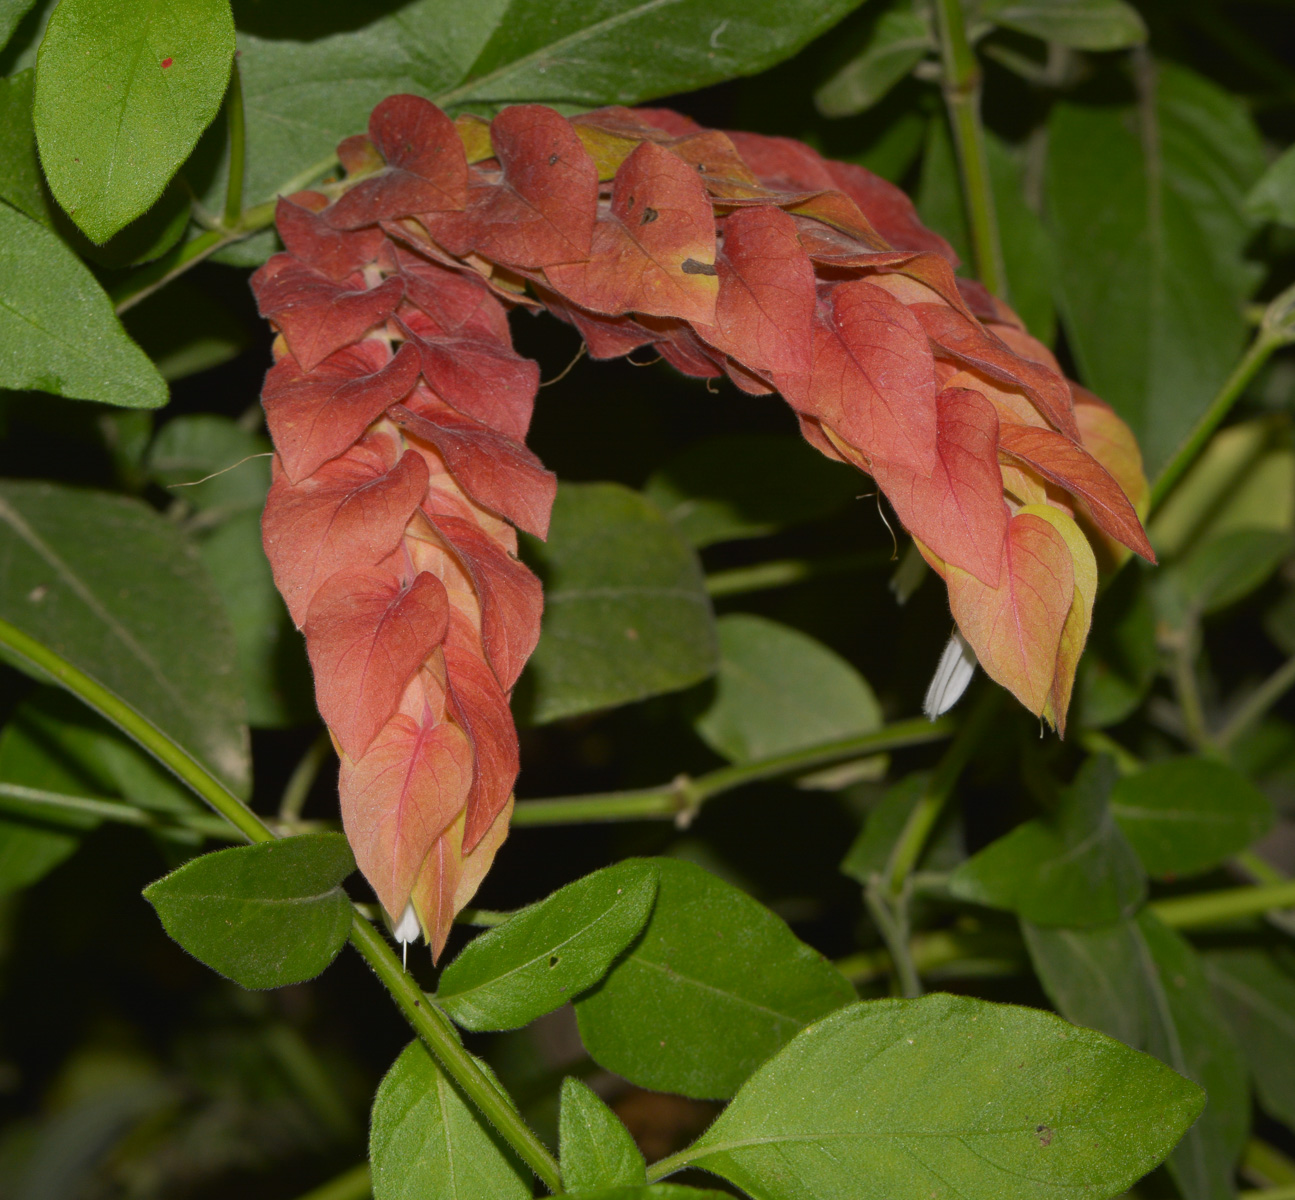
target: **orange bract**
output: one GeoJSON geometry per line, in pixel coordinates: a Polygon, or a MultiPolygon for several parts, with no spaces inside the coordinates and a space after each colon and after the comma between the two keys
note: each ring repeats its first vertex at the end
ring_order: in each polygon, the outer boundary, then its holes
{"type": "Polygon", "coordinates": [[[544,537],[557,482],[525,447],[539,370],[512,350],[506,314],[509,305],[543,306],[581,331],[594,357],[613,357],[650,344],[685,374],[729,378],[746,393],[783,393],[812,445],[871,473],[948,587],[953,616],[988,673],[1061,730],[1097,587],[1094,554],[1072,515],[1087,517],[1100,539],[1152,557],[1135,508],[1146,492],[1135,441],[1112,410],[1068,383],[1007,307],[952,272],[957,260],[898,189],[861,168],[830,162],[793,140],[707,130],[664,110],[603,109],[571,121],[538,104],[507,108],[491,122],[451,120],[424,99],[397,95],[375,109],[367,137],[348,138],[338,152],[353,181],[334,202],[313,191],[279,201],[278,226],[286,248],[252,278],[261,311],[280,331],[263,398],[278,456],[262,528],[276,581],[308,642],[319,704],[341,754],[341,812],[360,867],[394,920],[411,904],[436,955],[506,834],[519,751],[507,698],[539,636],[541,585],[516,558],[516,527],[544,537]]]}

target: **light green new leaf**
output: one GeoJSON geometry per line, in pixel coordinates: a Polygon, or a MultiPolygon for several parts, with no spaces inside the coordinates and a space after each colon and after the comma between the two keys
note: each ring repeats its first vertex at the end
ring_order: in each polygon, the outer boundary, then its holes
{"type": "Polygon", "coordinates": [[[193,546],[174,524],[136,500],[48,484],[0,482],[0,617],[38,641],[109,690],[238,794],[246,796],[250,782],[249,748],[234,640],[218,596],[193,546]]]}
{"type": "Polygon", "coordinates": [[[1110,796],[1110,810],[1146,870],[1153,876],[1187,876],[1209,870],[1262,836],[1274,821],[1273,807],[1267,797],[1236,769],[1211,759],[1185,757],[1154,763],[1138,773],[1118,779],[1110,796]]]}
{"type": "Polygon", "coordinates": [[[1295,1060],[1295,972],[1282,966],[1274,953],[1258,949],[1230,948],[1208,952],[1204,957],[1205,967],[1215,998],[1226,1016],[1248,1062],[1262,1107],[1272,1116],[1295,1129],[1295,1075],[1289,1067],[1295,1060]]]}
{"type": "Polygon", "coordinates": [[[1044,929],[1022,922],[1022,930],[1038,976],[1053,1003],[1067,1019],[1102,1031],[1151,1054],[1206,1088],[1207,1107],[1167,1163],[1185,1200],[1213,1200],[1231,1194],[1233,1169],[1249,1128],[1247,1079],[1242,1057],[1212,997],[1200,960],[1187,942],[1145,909],[1137,918],[1094,930],[1044,929]]]}
{"type": "Polygon", "coordinates": [[[1088,759],[1052,814],[1026,822],[989,845],[959,867],[949,880],[949,892],[963,900],[1011,910],[1037,925],[1081,927],[1108,924],[1132,912],[1145,896],[1146,882],[1136,856],[1114,821],[1107,801],[1118,774],[1112,760],[1102,757],[1088,759]]]}
{"type": "Polygon", "coordinates": [[[414,1041],[404,1050],[380,1084],[374,1100],[369,1145],[374,1200],[523,1200],[531,1200],[531,1179],[502,1138],[466,1100],[420,1041],[414,1041]]]}
{"type": "Polygon", "coordinates": [[[1244,256],[1256,224],[1244,201],[1264,167],[1263,145],[1245,104],[1187,70],[1159,61],[1148,81],[1154,88],[1154,104],[1143,109],[1065,102],[1055,106],[1049,124],[1046,206],[1055,251],[1062,315],[1084,382],[1119,411],[1138,437],[1149,477],[1154,479],[1179,447],[1232,369],[1250,334],[1242,308],[1259,278],[1244,256]]]}
{"type": "Polygon", "coordinates": [[[711,1100],[730,1096],[760,1063],[791,1039],[807,1023],[853,1000],[855,990],[829,962],[794,936],[783,921],[746,894],[690,862],[656,858],[661,875],[656,903],[642,935],[596,989],[575,1002],[580,1034],[590,1055],[602,1066],[643,1087],[711,1100]]]}
{"type": "Polygon", "coordinates": [[[700,1140],[685,1153],[688,1162],[720,1175],[761,1200],[928,1200],[932,1194],[975,1200],[1060,1200],[1083,1194],[1097,1200],[1116,1196],[1161,1161],[1202,1109],[1202,1090],[1145,1054],[1036,1010],[940,994],[913,1001],[881,1000],[851,1005],[805,1030],[753,1076],[700,1140]]]}
{"type": "Polygon", "coordinates": [[[1147,40],[1147,29],[1137,10],[1123,0],[984,0],[978,14],[998,25],[1077,49],[1093,51],[1111,51],[1141,44],[1147,40]]]}
{"type": "Polygon", "coordinates": [[[717,665],[714,621],[699,562],[672,524],[643,496],[617,484],[566,484],[559,487],[547,542],[525,539],[526,555],[545,584],[545,606],[541,638],[520,687],[519,709],[537,723],[625,703],[689,686],[710,675],[717,665]]]}
{"type": "Polygon", "coordinates": [[[1295,226],[1295,146],[1291,146],[1270,165],[1250,192],[1247,201],[1247,206],[1253,214],[1261,219],[1275,221],[1290,226],[1295,226]]]}
{"type": "Polygon", "coordinates": [[[436,1001],[457,1023],[471,1030],[500,1030],[518,1028],[574,999],[604,976],[614,960],[646,924],[656,896],[658,869],[651,860],[630,860],[591,874],[564,887],[470,942],[441,975],[436,1001]]]}
{"type": "Polygon", "coordinates": [[[697,549],[719,542],[764,536],[787,526],[831,515],[859,493],[859,474],[843,464],[831,462],[798,437],[748,434],[713,437],[696,441],[666,461],[649,479],[643,491],[697,549]]]}
{"type": "Polygon", "coordinates": [[[872,732],[881,727],[883,714],[870,685],[850,664],[816,640],[791,628],[759,616],[737,613],[719,619],[720,662],[714,701],[694,722],[698,733],[713,750],[734,762],[744,762],[872,732]]]}
{"type": "Polygon", "coordinates": [[[0,203],[0,387],[44,391],[77,399],[94,400],[130,408],[158,408],[168,401],[166,383],[139,347],[127,336],[104,290],[64,241],[42,225],[0,203]]]}
{"type": "Polygon", "coordinates": [[[168,934],[195,958],[247,989],[278,988],[314,978],[330,964],[347,939],[352,920],[351,903],[339,884],[354,870],[354,861],[344,835],[320,832],[203,854],[146,888],[143,895],[155,908],[168,934]]]}
{"type": "Polygon", "coordinates": [[[562,1081],[559,1117],[559,1158],[564,1189],[571,1193],[585,1193],[607,1189],[638,1189],[646,1186],[645,1161],[628,1130],[600,1098],[587,1085],[569,1076],[562,1081]]]}
{"type": "Polygon", "coordinates": [[[152,206],[218,110],[228,82],[234,50],[234,30],[228,0],[62,0],[47,27],[37,60],[34,116],[41,158],[53,195],[81,229],[99,244],[152,206]]]}
{"type": "Polygon", "coordinates": [[[854,116],[875,105],[936,46],[925,19],[919,14],[901,7],[884,13],[877,22],[871,38],[861,53],[839,69],[815,91],[814,100],[820,114],[830,118],[854,116]]]}

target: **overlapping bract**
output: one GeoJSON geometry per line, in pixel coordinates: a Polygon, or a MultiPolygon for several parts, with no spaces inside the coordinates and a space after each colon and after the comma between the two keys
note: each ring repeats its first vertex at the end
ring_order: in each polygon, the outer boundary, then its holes
{"type": "Polygon", "coordinates": [[[782,393],[814,446],[870,472],[949,589],[954,618],[988,672],[1061,729],[1096,590],[1096,561],[1078,519],[1107,552],[1152,555],[1133,503],[1146,491],[1135,442],[1112,411],[1064,379],[1051,356],[1003,305],[955,275],[951,248],[921,224],[904,194],[881,179],[785,139],[710,131],[666,110],[603,109],[569,120],[540,105],[512,106],[488,123],[469,116],[454,122],[424,99],[396,95],[374,110],[368,134],[338,148],[349,178],[334,201],[310,191],[280,200],[277,223],[285,246],[252,280],[262,312],[280,331],[263,398],[277,454],[263,530],[276,581],[308,643],[320,706],[341,755],[341,812],[359,864],[393,919],[412,904],[436,952],[504,837],[519,755],[507,697],[539,635],[540,585],[516,559],[516,527],[543,537],[556,484],[523,444],[538,384],[537,368],[511,350],[507,306],[542,306],[579,329],[596,359],[651,346],[687,375],[728,378],[749,394],[782,393]]]}

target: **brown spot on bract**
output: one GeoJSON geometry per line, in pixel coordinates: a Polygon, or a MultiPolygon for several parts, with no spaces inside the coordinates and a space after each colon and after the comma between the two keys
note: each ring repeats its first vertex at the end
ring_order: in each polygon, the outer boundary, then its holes
{"type": "Polygon", "coordinates": [[[649,206],[645,206],[640,222],[641,225],[646,225],[656,220],[659,215],[657,211],[649,206]]]}
{"type": "Polygon", "coordinates": [[[703,263],[689,257],[682,262],[681,269],[684,274],[714,276],[718,275],[717,268],[712,264],[703,263]]]}

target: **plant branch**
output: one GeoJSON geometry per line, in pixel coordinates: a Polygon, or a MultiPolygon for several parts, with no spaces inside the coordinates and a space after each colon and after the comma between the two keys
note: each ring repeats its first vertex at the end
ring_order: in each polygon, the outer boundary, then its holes
{"type": "Polygon", "coordinates": [[[888,552],[869,554],[848,554],[813,560],[799,559],[777,560],[715,572],[706,576],[706,590],[711,597],[716,598],[790,586],[811,579],[817,579],[856,573],[882,564],[891,558],[888,552]]]}
{"type": "Polygon", "coordinates": [[[230,140],[230,160],[224,211],[224,224],[229,229],[237,229],[241,222],[244,185],[246,140],[244,106],[237,50],[231,63],[231,76],[226,100],[227,116],[230,140]]]}
{"type": "Polygon", "coordinates": [[[1292,656],[1252,693],[1224,725],[1215,738],[1215,742],[1220,749],[1227,750],[1236,739],[1266,714],[1271,707],[1295,684],[1295,656],[1292,656]]]}
{"type": "Polygon", "coordinates": [[[282,823],[299,821],[304,804],[332,746],[328,730],[323,728],[299,760],[290,777],[282,795],[279,808],[279,819],[282,823]]]}
{"type": "Polygon", "coordinates": [[[989,173],[985,135],[980,113],[981,70],[967,35],[962,0],[936,0],[942,68],[942,86],[957,154],[964,201],[976,270],[980,280],[991,293],[1004,299],[1009,298],[995,205],[989,173]]]}
{"type": "Polygon", "coordinates": [[[462,1045],[447,1018],[432,1004],[399,962],[385,938],[358,913],[354,913],[350,939],[389,992],[413,1028],[432,1051],[445,1070],[549,1189],[555,1193],[562,1190],[558,1163],[512,1105],[508,1097],[493,1081],[462,1045]]]}
{"type": "Polygon", "coordinates": [[[1187,737],[1194,748],[1202,752],[1213,752],[1214,745],[1206,720],[1196,671],[1195,650],[1197,640],[1195,628],[1176,631],[1172,648],[1172,680],[1187,737]]]}
{"type": "MultiPolygon", "coordinates": [[[[981,977],[1015,974],[1027,968],[1027,961],[1022,941],[1015,933],[1006,931],[961,932],[957,930],[941,929],[915,933],[908,944],[912,965],[919,974],[927,974],[947,968],[955,968],[948,973],[963,977],[981,977]]],[[[882,979],[895,972],[894,960],[885,949],[855,954],[837,961],[834,966],[856,986],[882,979]]]]}
{"type": "Polygon", "coordinates": [[[910,940],[909,904],[910,896],[907,889],[898,897],[887,896],[883,880],[875,873],[865,886],[865,901],[875,924],[887,948],[902,995],[909,999],[921,997],[923,989],[918,969],[912,951],[910,940]]]}
{"type": "Polygon", "coordinates": [[[669,784],[655,788],[519,801],[515,807],[511,824],[518,826],[633,820],[672,819],[687,824],[706,801],[716,795],[751,783],[804,773],[865,755],[942,740],[953,731],[953,722],[948,717],[932,722],[920,717],[891,724],[875,732],[718,769],[694,779],[682,775],[669,784]]]}
{"type": "Polygon", "coordinates": [[[0,781],[0,809],[38,820],[70,824],[80,815],[151,830],[165,834],[180,831],[197,833],[210,838],[231,841],[242,840],[226,819],[201,813],[161,812],[143,809],[120,801],[58,793],[0,781]]]}
{"type": "Polygon", "coordinates": [[[332,1180],[298,1198],[298,1200],[363,1200],[372,1195],[370,1166],[365,1162],[336,1177],[332,1180]]]}
{"type": "Polygon", "coordinates": [[[1168,926],[1178,929],[1193,929],[1210,926],[1248,917],[1260,916],[1272,910],[1295,907],[1295,879],[1278,883],[1221,890],[1153,901],[1148,907],[1168,926]]]}

